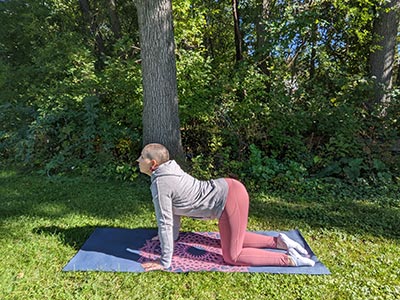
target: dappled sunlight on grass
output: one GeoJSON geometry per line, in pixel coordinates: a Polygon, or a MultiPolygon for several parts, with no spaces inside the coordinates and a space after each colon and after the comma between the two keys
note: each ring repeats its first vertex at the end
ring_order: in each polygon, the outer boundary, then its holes
{"type": "Polygon", "coordinates": [[[64,203],[42,203],[33,208],[32,213],[33,214],[39,216],[39,215],[46,216],[50,218],[53,218],[63,216],[68,209],[64,203]]]}
{"type": "Polygon", "coordinates": [[[23,177],[14,182],[10,181],[6,186],[0,188],[2,196],[2,206],[1,214],[3,218],[21,216],[23,215],[50,218],[59,218],[73,214],[90,216],[94,216],[100,219],[113,219],[120,218],[124,216],[140,214],[152,208],[151,198],[148,188],[144,188],[140,181],[136,184],[116,183],[103,182],[99,184],[94,181],[92,182],[83,180],[82,182],[69,181],[51,182],[44,178],[42,179],[34,178],[28,179],[23,177]]]}
{"type": "Polygon", "coordinates": [[[297,202],[296,195],[291,196],[290,200],[284,197],[272,196],[267,196],[263,196],[255,197],[251,203],[251,217],[261,222],[272,222],[281,226],[285,229],[292,227],[301,227],[305,226],[313,228],[339,228],[350,233],[363,233],[392,238],[400,238],[400,209],[396,207],[388,207],[379,205],[379,203],[366,200],[356,200],[325,197],[319,200],[309,200],[299,199],[297,202]]]}
{"type": "MultiPolygon", "coordinates": [[[[7,295],[5,299],[169,299],[176,299],[201,299],[361,299],[396,299],[400,297],[399,234],[399,209],[396,205],[397,198],[379,195],[380,199],[364,198],[336,197],[328,193],[317,195],[273,194],[252,193],[249,220],[249,230],[285,230],[298,228],[319,258],[333,273],[329,276],[311,276],[232,273],[201,273],[173,274],[162,272],[153,272],[141,274],[88,272],[84,273],[64,273],[60,271],[97,227],[156,228],[156,222],[148,182],[141,179],[131,183],[111,182],[82,178],[56,179],[17,174],[0,178],[1,205],[0,210],[0,270],[0,294],[7,295]],[[282,285],[285,289],[276,289],[282,285]]],[[[218,231],[217,220],[201,221],[182,218],[182,231],[218,231]]]]}

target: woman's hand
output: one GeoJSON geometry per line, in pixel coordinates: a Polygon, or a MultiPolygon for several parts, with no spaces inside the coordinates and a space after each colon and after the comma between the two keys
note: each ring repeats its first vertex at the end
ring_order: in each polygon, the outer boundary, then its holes
{"type": "Polygon", "coordinates": [[[154,236],[152,239],[151,237],[151,241],[158,241],[159,239],[158,235],[154,236]]]}
{"type": "Polygon", "coordinates": [[[145,270],[146,271],[164,270],[166,269],[164,268],[159,260],[155,260],[153,261],[149,261],[141,264],[142,266],[145,270]]]}

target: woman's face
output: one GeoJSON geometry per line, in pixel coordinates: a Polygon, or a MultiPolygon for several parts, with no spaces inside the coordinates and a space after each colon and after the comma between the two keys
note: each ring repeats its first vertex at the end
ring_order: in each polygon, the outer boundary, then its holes
{"type": "Polygon", "coordinates": [[[141,172],[150,176],[151,176],[152,172],[152,168],[155,162],[155,161],[148,158],[147,157],[143,151],[142,151],[141,155],[136,161],[138,162],[140,171],[141,172]]]}

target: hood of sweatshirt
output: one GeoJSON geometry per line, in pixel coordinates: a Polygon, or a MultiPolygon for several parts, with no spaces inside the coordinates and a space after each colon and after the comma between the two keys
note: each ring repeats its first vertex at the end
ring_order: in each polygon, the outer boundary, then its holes
{"type": "Polygon", "coordinates": [[[183,176],[185,173],[181,168],[176,162],[175,160],[170,160],[162,164],[153,172],[151,177],[153,181],[156,178],[164,176],[183,176]]]}

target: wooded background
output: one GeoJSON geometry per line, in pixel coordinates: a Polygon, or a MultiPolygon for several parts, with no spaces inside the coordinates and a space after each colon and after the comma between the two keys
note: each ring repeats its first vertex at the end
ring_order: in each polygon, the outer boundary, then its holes
{"type": "Polygon", "coordinates": [[[399,117],[400,113],[398,41],[399,0],[202,0],[156,0],[152,1],[104,0],[6,0],[0,2],[0,156],[2,163],[15,163],[51,176],[73,172],[102,175],[128,180],[137,176],[135,161],[144,143],[155,141],[166,143],[175,157],[186,156],[194,173],[203,178],[214,176],[232,176],[277,188],[294,187],[311,178],[328,181],[356,184],[380,184],[398,182],[400,175],[399,117]]]}

